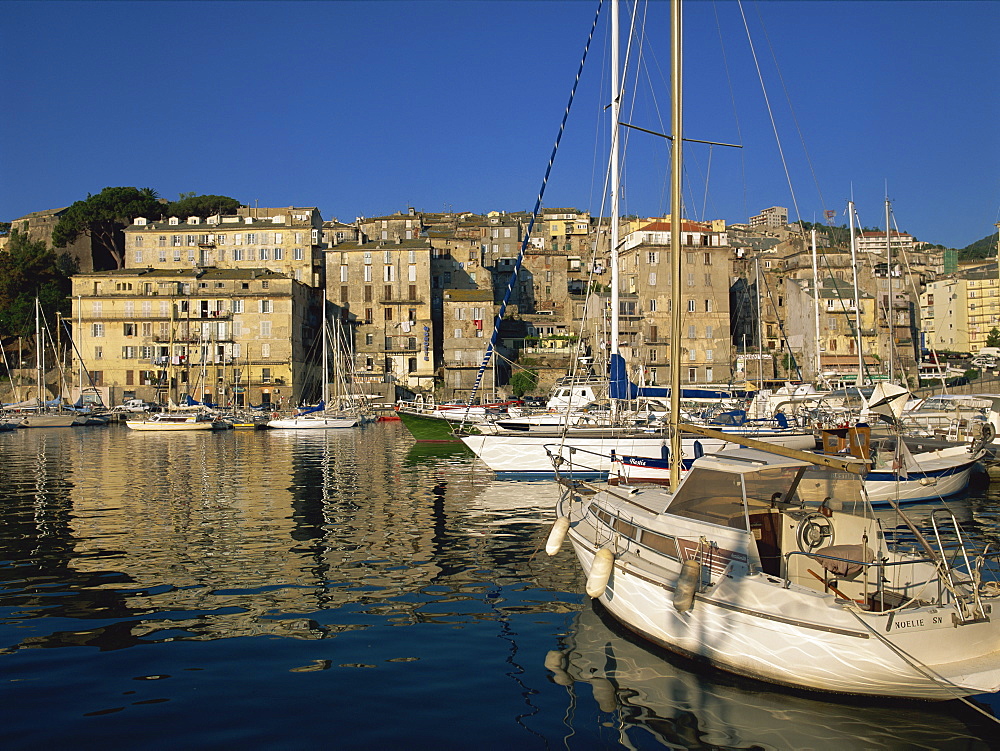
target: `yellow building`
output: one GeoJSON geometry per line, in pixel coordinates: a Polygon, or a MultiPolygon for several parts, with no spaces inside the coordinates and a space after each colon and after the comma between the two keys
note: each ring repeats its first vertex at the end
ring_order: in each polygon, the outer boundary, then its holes
{"type": "Polygon", "coordinates": [[[216,404],[282,406],[314,401],[315,395],[306,391],[319,381],[315,366],[306,365],[305,344],[315,340],[319,332],[314,290],[284,274],[264,269],[222,269],[212,268],[176,269],[128,268],[120,270],[79,274],[73,278],[73,322],[79,324],[73,338],[94,386],[109,387],[113,403],[130,398],[180,402],[186,396],[216,404]]]}
{"type": "Polygon", "coordinates": [[[199,217],[171,217],[164,221],[155,221],[139,216],[125,231],[125,267],[132,268],[187,269],[198,267],[238,268],[242,269],[265,268],[281,273],[310,286],[319,287],[322,283],[322,243],[323,221],[316,208],[240,208],[238,215],[227,216],[217,215],[203,219],[199,217]]]}

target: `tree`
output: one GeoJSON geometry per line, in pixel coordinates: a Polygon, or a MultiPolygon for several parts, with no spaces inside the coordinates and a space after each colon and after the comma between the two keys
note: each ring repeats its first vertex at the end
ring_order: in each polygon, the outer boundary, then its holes
{"type": "Polygon", "coordinates": [[[538,380],[538,372],[533,369],[524,369],[516,372],[511,376],[509,384],[512,393],[515,398],[519,398],[525,394],[531,391],[537,386],[538,380]]]}
{"type": "Polygon", "coordinates": [[[77,262],[72,256],[49,249],[43,241],[31,241],[26,234],[13,230],[4,253],[0,253],[0,336],[22,336],[34,331],[34,301],[37,296],[41,304],[43,313],[51,328],[57,311],[67,316],[71,314],[71,276],[77,272],[77,262]]]}
{"type": "Polygon", "coordinates": [[[96,195],[88,195],[87,199],[73,203],[52,230],[52,240],[55,247],[61,248],[76,240],[81,235],[89,237],[110,253],[120,269],[124,266],[124,255],[121,231],[138,216],[157,218],[162,214],[164,207],[159,201],[157,193],[152,188],[118,187],[107,187],[96,195]]]}
{"type": "Polygon", "coordinates": [[[196,195],[191,192],[179,194],[179,200],[168,204],[164,213],[168,216],[185,217],[196,216],[204,218],[217,214],[235,214],[241,204],[238,200],[230,197],[215,195],[196,195]]]}
{"type": "Polygon", "coordinates": [[[993,327],[987,337],[986,346],[991,347],[1000,347],[1000,329],[993,327]]]}

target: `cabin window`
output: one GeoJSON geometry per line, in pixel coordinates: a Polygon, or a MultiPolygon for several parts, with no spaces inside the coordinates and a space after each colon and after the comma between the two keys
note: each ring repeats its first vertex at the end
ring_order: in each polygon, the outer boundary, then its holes
{"type": "Polygon", "coordinates": [[[642,530],[639,542],[644,545],[658,552],[679,561],[679,557],[675,538],[668,536],[662,535],[646,530],[642,530]]]}
{"type": "Polygon", "coordinates": [[[691,471],[692,475],[688,477],[667,509],[668,513],[687,518],[746,530],[744,507],[740,475],[695,467],[691,471]]]}

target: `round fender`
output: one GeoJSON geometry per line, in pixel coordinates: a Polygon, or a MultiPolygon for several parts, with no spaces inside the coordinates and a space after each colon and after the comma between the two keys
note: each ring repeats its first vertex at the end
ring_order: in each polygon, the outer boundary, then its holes
{"type": "Polygon", "coordinates": [[[556,555],[559,551],[565,538],[570,523],[568,517],[560,516],[553,525],[547,539],[545,548],[547,555],[552,556],[556,555]]]}
{"type": "Polygon", "coordinates": [[[614,568],[614,555],[610,549],[602,548],[596,554],[586,584],[586,593],[592,598],[600,597],[604,593],[614,568]]]}
{"type": "Polygon", "coordinates": [[[272,412],[271,415],[271,420],[275,420],[279,419],[279,415],[280,416],[278,412],[272,412]]]}

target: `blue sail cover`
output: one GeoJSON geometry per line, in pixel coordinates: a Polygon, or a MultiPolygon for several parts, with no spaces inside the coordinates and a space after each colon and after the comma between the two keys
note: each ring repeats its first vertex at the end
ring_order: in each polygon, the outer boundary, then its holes
{"type": "Polygon", "coordinates": [[[296,411],[297,416],[300,416],[317,412],[325,410],[325,403],[321,400],[315,407],[307,408],[302,408],[296,411]]]}
{"type": "Polygon", "coordinates": [[[185,395],[184,404],[183,406],[191,407],[194,406],[204,406],[210,408],[214,408],[218,405],[207,401],[199,402],[195,400],[189,395],[185,395]]]}
{"type": "MultiPolygon", "coordinates": [[[[667,398],[670,392],[669,388],[659,387],[640,387],[630,382],[627,375],[625,360],[620,354],[613,354],[610,359],[609,376],[609,398],[627,400],[643,397],[652,398],[667,398]]],[[[748,392],[744,390],[724,390],[692,388],[682,388],[681,398],[739,398],[747,396],[748,392]]]]}

